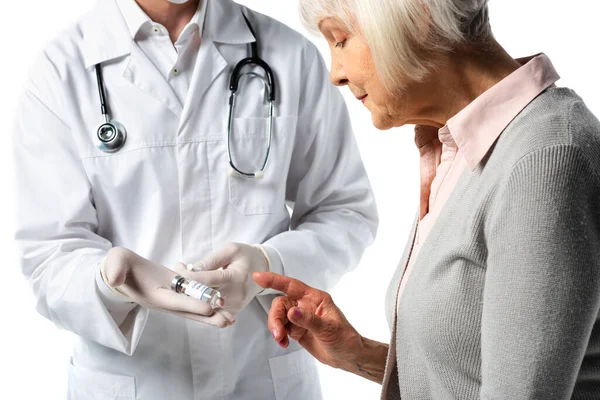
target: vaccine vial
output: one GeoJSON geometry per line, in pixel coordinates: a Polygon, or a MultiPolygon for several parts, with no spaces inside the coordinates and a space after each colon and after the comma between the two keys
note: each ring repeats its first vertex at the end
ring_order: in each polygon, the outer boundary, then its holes
{"type": "Polygon", "coordinates": [[[216,290],[197,281],[187,279],[178,275],[174,277],[174,278],[171,284],[171,289],[178,293],[182,293],[188,296],[205,302],[211,305],[212,309],[223,305],[221,298],[221,294],[216,290]]]}

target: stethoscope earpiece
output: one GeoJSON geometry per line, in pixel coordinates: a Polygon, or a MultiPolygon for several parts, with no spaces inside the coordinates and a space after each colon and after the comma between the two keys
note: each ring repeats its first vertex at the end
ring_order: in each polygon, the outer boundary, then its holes
{"type": "Polygon", "coordinates": [[[259,179],[263,179],[265,174],[264,171],[256,171],[252,173],[246,173],[236,169],[230,165],[229,170],[229,175],[232,177],[242,177],[259,179]]]}

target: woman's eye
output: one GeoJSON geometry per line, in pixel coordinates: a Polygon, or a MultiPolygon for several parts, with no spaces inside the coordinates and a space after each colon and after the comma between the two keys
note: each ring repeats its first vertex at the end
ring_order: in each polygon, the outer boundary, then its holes
{"type": "Polygon", "coordinates": [[[346,42],[346,40],[343,41],[335,43],[335,47],[338,48],[343,48],[346,42]]]}

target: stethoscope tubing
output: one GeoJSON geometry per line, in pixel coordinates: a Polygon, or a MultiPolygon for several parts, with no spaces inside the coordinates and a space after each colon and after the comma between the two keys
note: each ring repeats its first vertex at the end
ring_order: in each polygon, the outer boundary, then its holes
{"type": "MultiPolygon", "coordinates": [[[[227,149],[228,159],[231,171],[242,177],[255,178],[262,178],[270,159],[272,143],[276,94],[276,87],[274,75],[269,65],[258,56],[259,40],[247,17],[243,14],[244,18],[249,29],[255,38],[255,41],[251,43],[251,56],[243,59],[237,63],[232,72],[229,83],[230,94],[229,103],[229,111],[227,127],[227,149]],[[262,82],[267,93],[269,122],[268,127],[268,135],[266,153],[260,169],[253,172],[246,172],[236,166],[231,145],[233,133],[234,112],[238,88],[243,77],[258,77],[262,82]],[[263,70],[264,77],[254,72],[241,73],[243,69],[249,66],[255,66],[263,70]]],[[[97,148],[106,153],[114,153],[120,150],[125,144],[127,136],[125,127],[117,121],[110,118],[110,111],[107,104],[101,63],[97,63],[95,68],[101,112],[106,121],[98,127],[96,136],[97,148]]]]}

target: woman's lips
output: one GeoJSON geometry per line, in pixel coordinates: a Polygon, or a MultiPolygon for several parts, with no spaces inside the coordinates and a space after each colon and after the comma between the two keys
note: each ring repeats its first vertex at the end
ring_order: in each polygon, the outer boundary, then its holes
{"type": "Polygon", "coordinates": [[[357,97],[357,99],[361,101],[364,105],[365,101],[365,100],[368,95],[365,95],[361,97],[357,97]]]}

